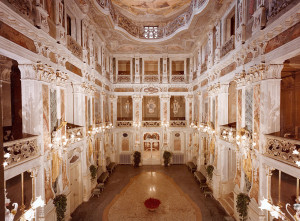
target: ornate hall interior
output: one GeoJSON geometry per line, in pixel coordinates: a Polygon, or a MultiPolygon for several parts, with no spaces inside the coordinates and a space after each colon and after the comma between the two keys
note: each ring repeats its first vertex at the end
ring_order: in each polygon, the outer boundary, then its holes
{"type": "Polygon", "coordinates": [[[300,0],[0,0],[0,146],[2,150],[0,157],[0,220],[9,221],[100,221],[236,221],[300,221],[300,4],[300,0]]]}

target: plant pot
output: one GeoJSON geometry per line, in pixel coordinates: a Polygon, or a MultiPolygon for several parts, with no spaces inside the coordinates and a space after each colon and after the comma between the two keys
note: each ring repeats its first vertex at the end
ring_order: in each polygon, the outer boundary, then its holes
{"type": "Polygon", "coordinates": [[[158,208],[159,207],[152,209],[148,208],[148,211],[153,212],[155,212],[158,208]]]}

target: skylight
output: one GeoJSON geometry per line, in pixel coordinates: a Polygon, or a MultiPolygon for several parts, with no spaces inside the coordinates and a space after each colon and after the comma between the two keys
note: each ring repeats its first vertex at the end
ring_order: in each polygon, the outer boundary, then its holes
{"type": "Polygon", "coordinates": [[[148,39],[154,39],[158,38],[158,26],[144,26],[144,37],[148,39]]]}

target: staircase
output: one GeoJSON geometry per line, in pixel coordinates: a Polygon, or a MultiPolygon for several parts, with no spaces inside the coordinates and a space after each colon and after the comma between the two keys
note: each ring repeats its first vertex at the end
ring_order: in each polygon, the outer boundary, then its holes
{"type": "MultiPolygon", "coordinates": [[[[226,196],[220,199],[220,201],[219,201],[227,213],[232,217],[234,216],[234,197],[233,193],[231,193],[226,196]]],[[[233,218],[232,220],[234,220],[233,218]]]]}

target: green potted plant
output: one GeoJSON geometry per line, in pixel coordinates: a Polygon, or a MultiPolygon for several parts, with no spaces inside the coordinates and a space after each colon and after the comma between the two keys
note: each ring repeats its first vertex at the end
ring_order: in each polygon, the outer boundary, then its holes
{"type": "Polygon", "coordinates": [[[62,221],[64,220],[67,204],[67,199],[66,195],[62,194],[61,194],[59,195],[58,195],[54,198],[53,203],[56,208],[57,220],[58,221],[62,221]]]}
{"type": "Polygon", "coordinates": [[[241,193],[237,195],[237,199],[236,204],[237,212],[239,213],[240,219],[241,221],[245,221],[247,219],[248,213],[248,206],[250,202],[250,198],[247,194],[241,193]]]}
{"type": "Polygon", "coordinates": [[[213,175],[214,167],[212,165],[208,165],[206,168],[206,171],[209,179],[211,180],[213,175]]]}
{"type": "Polygon", "coordinates": [[[166,168],[169,164],[171,159],[172,153],[168,151],[164,151],[163,155],[164,161],[164,165],[166,168]]]}
{"type": "Polygon", "coordinates": [[[96,178],[97,172],[97,167],[95,165],[91,165],[89,168],[91,175],[91,180],[94,180],[96,178]]]}
{"type": "Polygon", "coordinates": [[[141,153],[139,151],[135,151],[133,155],[134,167],[139,167],[139,165],[141,161],[141,153]]]}

